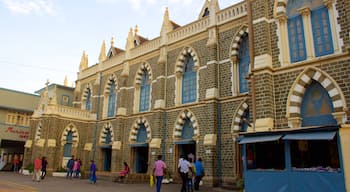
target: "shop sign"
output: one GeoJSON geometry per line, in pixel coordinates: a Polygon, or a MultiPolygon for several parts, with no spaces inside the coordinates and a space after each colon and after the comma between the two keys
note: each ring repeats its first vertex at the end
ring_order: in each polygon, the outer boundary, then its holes
{"type": "Polygon", "coordinates": [[[20,141],[24,141],[28,139],[29,137],[29,128],[21,127],[12,126],[8,126],[2,125],[1,128],[1,133],[2,139],[15,140],[20,141]]]}

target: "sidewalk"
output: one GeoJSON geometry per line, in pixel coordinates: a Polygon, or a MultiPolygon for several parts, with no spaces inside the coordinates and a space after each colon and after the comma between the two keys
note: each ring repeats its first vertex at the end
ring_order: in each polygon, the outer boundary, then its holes
{"type": "MultiPolygon", "coordinates": [[[[97,184],[90,184],[87,179],[69,179],[58,177],[47,176],[45,179],[40,182],[32,182],[31,176],[27,176],[10,172],[0,172],[0,192],[49,192],[47,191],[54,192],[72,191],[77,192],[94,192],[98,191],[109,192],[153,192],[156,190],[154,185],[151,189],[148,183],[140,184],[128,184],[116,183],[111,181],[101,180],[97,180],[97,184]]],[[[162,184],[162,191],[167,192],[179,192],[181,188],[181,184],[162,184]]],[[[200,186],[200,192],[212,192],[215,190],[211,187],[207,186],[200,186]]]]}

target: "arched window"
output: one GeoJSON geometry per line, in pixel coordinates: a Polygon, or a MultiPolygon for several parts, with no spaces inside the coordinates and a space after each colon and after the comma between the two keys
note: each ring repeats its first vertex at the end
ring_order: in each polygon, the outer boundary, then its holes
{"type": "Polygon", "coordinates": [[[107,130],[106,128],[106,133],[105,144],[111,144],[112,138],[112,136],[110,128],[108,128],[107,130]]]}
{"type": "Polygon", "coordinates": [[[107,117],[114,117],[115,113],[116,105],[116,89],[115,91],[116,85],[114,81],[111,81],[109,96],[108,101],[108,112],[107,117]]]}
{"type": "Polygon", "coordinates": [[[147,131],[145,126],[144,123],[141,123],[139,126],[138,132],[137,135],[136,142],[141,143],[145,143],[147,140],[147,131]]]}
{"type": "Polygon", "coordinates": [[[66,140],[66,144],[64,146],[64,157],[71,157],[71,153],[73,141],[73,133],[74,132],[70,131],[67,133],[66,140]]]}
{"type": "Polygon", "coordinates": [[[144,111],[148,111],[149,110],[150,96],[150,91],[149,76],[148,71],[145,69],[143,69],[143,73],[141,81],[140,91],[140,95],[139,110],[140,112],[144,111]]]}
{"type": "Polygon", "coordinates": [[[326,89],[322,87],[320,83],[313,81],[307,88],[303,97],[301,106],[302,126],[309,126],[332,125],[336,125],[337,123],[332,114],[334,110],[331,99],[326,89]]]}
{"type": "Polygon", "coordinates": [[[91,110],[92,105],[91,100],[91,92],[90,88],[87,89],[86,102],[86,110],[91,110]]]}
{"type": "Polygon", "coordinates": [[[239,92],[242,93],[248,92],[248,82],[246,78],[249,73],[250,56],[249,49],[249,41],[248,34],[246,33],[241,37],[242,39],[240,43],[238,56],[239,74],[239,92]]]}
{"type": "Polygon", "coordinates": [[[196,90],[197,86],[196,85],[197,79],[196,72],[194,69],[194,61],[192,56],[188,53],[185,57],[183,74],[182,83],[182,103],[188,103],[196,101],[196,90]]]}
{"type": "Polygon", "coordinates": [[[191,120],[188,118],[186,118],[185,123],[184,123],[181,135],[182,140],[183,139],[192,139],[194,135],[194,128],[193,128],[191,120]]]}
{"type": "Polygon", "coordinates": [[[306,60],[308,55],[312,55],[314,51],[316,57],[317,57],[333,53],[334,52],[331,28],[329,17],[328,8],[324,4],[323,0],[288,0],[287,6],[288,28],[288,33],[290,56],[291,63],[306,60]],[[313,48],[308,48],[307,42],[313,45],[314,50],[310,50],[313,48]],[[312,31],[311,33],[307,33],[307,31],[312,31]],[[312,43],[311,37],[314,41],[312,43]],[[311,24],[309,23],[311,20],[311,24]]]}

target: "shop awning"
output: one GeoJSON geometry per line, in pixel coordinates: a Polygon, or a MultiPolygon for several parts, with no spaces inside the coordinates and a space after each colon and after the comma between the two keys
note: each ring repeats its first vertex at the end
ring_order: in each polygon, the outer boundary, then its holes
{"type": "Polygon", "coordinates": [[[280,134],[278,135],[269,135],[257,136],[253,136],[249,137],[245,136],[241,138],[240,139],[238,143],[241,144],[253,143],[262,142],[274,141],[278,140],[283,136],[280,134]]]}
{"type": "Polygon", "coordinates": [[[188,140],[182,140],[174,141],[174,144],[195,144],[195,141],[191,139],[190,140],[186,139],[188,140]]]}
{"type": "Polygon", "coordinates": [[[132,143],[128,145],[131,147],[147,147],[148,145],[148,143],[132,143]]]}
{"type": "Polygon", "coordinates": [[[331,132],[316,132],[300,133],[286,134],[283,138],[283,140],[332,140],[337,132],[333,131],[331,132]]]}

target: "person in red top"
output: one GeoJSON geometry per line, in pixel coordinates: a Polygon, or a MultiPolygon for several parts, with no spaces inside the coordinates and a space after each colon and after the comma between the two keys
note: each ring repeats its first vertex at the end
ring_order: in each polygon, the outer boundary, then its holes
{"type": "Polygon", "coordinates": [[[34,161],[34,171],[32,179],[34,181],[40,182],[40,176],[42,165],[42,161],[40,157],[41,156],[37,157],[34,161]]]}
{"type": "Polygon", "coordinates": [[[19,170],[19,160],[17,155],[15,155],[13,160],[14,172],[18,172],[19,170]]]}

